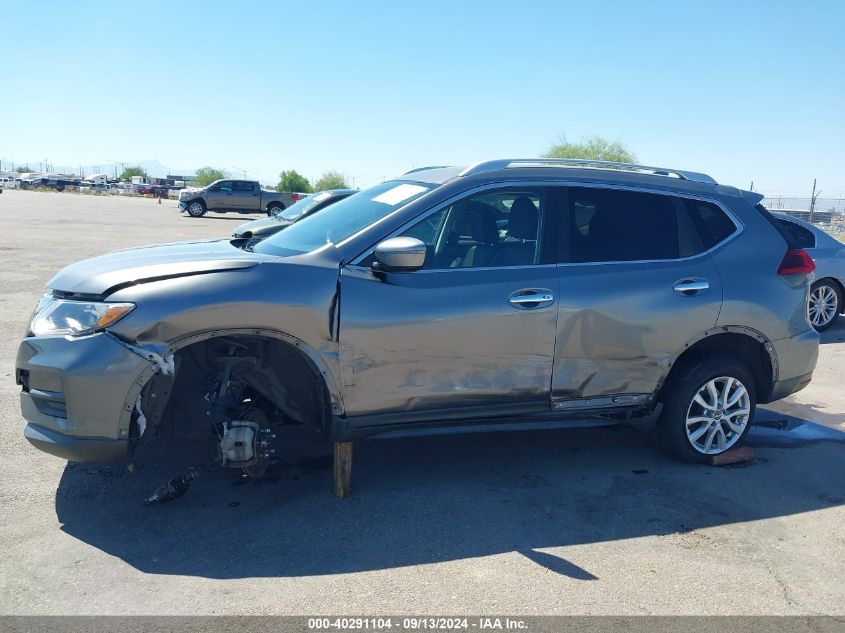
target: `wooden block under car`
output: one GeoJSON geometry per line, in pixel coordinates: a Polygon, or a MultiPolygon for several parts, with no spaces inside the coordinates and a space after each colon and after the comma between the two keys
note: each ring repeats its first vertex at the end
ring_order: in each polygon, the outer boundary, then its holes
{"type": "Polygon", "coordinates": [[[337,497],[344,498],[349,497],[351,493],[352,462],[353,442],[336,442],[334,445],[334,464],[333,473],[334,493],[337,497]]]}
{"type": "Polygon", "coordinates": [[[752,461],[755,456],[753,448],[749,447],[740,447],[735,449],[731,449],[721,454],[710,457],[710,465],[715,466],[719,466],[743,463],[752,461]]]}

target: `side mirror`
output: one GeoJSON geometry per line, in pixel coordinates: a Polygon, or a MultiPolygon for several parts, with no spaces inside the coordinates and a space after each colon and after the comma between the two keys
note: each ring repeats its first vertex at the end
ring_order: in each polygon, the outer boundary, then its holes
{"type": "Polygon", "coordinates": [[[427,252],[425,244],[416,238],[406,237],[396,237],[384,241],[378,244],[374,250],[375,261],[373,265],[373,269],[380,272],[410,272],[421,269],[424,265],[427,252]]]}

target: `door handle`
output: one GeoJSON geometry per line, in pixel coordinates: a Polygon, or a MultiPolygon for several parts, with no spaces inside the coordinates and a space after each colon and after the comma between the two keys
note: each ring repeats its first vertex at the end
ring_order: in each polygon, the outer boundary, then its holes
{"type": "Polygon", "coordinates": [[[673,284],[673,290],[686,296],[690,296],[709,290],[709,282],[705,279],[684,279],[673,284]]]}
{"type": "Polygon", "coordinates": [[[530,289],[526,290],[521,290],[514,293],[508,298],[510,304],[520,308],[526,309],[538,307],[542,304],[546,304],[554,301],[554,296],[551,291],[544,289],[530,289]]]}

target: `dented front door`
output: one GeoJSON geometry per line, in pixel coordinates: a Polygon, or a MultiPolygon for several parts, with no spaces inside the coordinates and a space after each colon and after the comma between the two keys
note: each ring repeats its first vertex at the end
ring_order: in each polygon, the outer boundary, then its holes
{"type": "Polygon", "coordinates": [[[423,412],[447,408],[455,409],[521,402],[548,407],[557,313],[557,274],[555,264],[547,265],[390,273],[380,278],[367,268],[349,267],[342,271],[340,311],[341,317],[340,337],[344,400],[347,416],[357,416],[406,411],[423,412]]]}

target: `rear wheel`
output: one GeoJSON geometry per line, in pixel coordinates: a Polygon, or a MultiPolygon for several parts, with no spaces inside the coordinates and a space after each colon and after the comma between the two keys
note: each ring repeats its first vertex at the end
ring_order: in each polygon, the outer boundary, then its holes
{"type": "Polygon", "coordinates": [[[680,369],[664,386],[662,401],[664,406],[657,429],[658,435],[666,449],[682,460],[692,462],[706,462],[712,457],[742,444],[747,436],[756,409],[756,394],[753,376],[744,363],[734,357],[719,355],[694,362],[680,369]]]}
{"type": "Polygon", "coordinates": [[[203,216],[206,212],[206,206],[201,200],[189,202],[187,206],[187,210],[188,214],[192,217],[199,217],[203,216]]]}
{"type": "Polygon", "coordinates": [[[267,210],[267,214],[269,217],[273,217],[277,215],[285,209],[284,205],[276,203],[278,204],[272,204],[268,206],[267,210]]]}
{"type": "Polygon", "coordinates": [[[822,279],[812,284],[809,301],[809,315],[811,323],[816,330],[820,332],[826,330],[835,323],[843,309],[843,302],[842,291],[836,282],[830,279],[822,279]]]}

